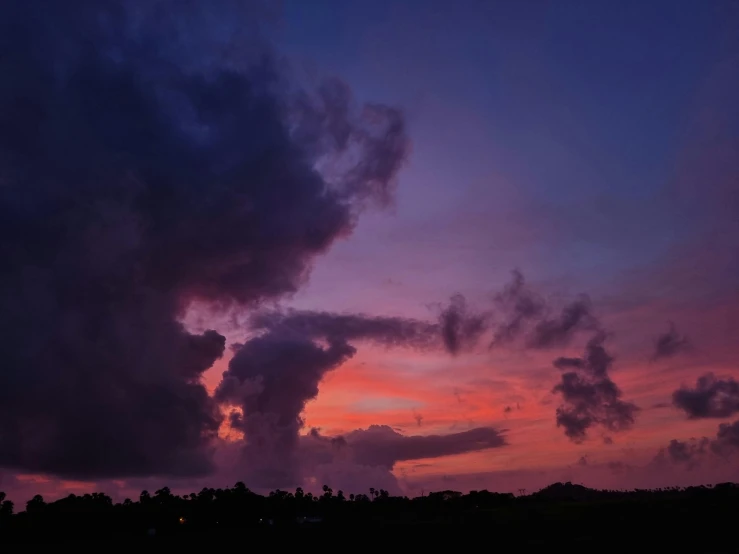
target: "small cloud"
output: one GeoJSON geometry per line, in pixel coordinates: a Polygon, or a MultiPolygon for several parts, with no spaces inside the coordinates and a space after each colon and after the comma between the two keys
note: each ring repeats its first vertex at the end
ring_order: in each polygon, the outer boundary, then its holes
{"type": "Polygon", "coordinates": [[[460,389],[459,389],[455,387],[453,394],[456,398],[458,402],[458,403],[462,403],[466,400],[462,397],[460,389]]]}
{"type": "Polygon", "coordinates": [[[694,388],[690,388],[684,385],[673,393],[673,405],[687,414],[690,419],[719,418],[727,418],[739,412],[739,383],[732,378],[718,379],[714,374],[709,372],[698,378],[694,388]]]}
{"type": "Polygon", "coordinates": [[[612,461],[607,463],[607,468],[613,473],[619,475],[628,472],[632,470],[632,466],[631,466],[620,461],[612,461]]]}
{"type": "Polygon", "coordinates": [[[662,359],[670,358],[686,350],[689,346],[689,342],[687,337],[678,333],[675,324],[670,321],[668,330],[656,338],[654,342],[654,349],[651,358],[652,362],[662,359]]]}

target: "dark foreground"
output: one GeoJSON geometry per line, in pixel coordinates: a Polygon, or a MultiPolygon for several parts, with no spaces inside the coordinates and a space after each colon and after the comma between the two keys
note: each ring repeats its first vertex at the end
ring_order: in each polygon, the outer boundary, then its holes
{"type": "Polygon", "coordinates": [[[739,539],[734,527],[739,519],[739,488],[731,483],[712,488],[673,489],[661,491],[639,491],[628,493],[593,491],[578,486],[558,484],[526,497],[480,493],[465,495],[448,491],[418,499],[385,497],[350,501],[327,495],[302,502],[284,492],[280,498],[242,496],[241,501],[212,498],[207,504],[199,494],[188,499],[152,497],[141,502],[114,505],[96,510],[74,509],[70,501],[63,510],[48,504],[5,519],[0,530],[0,545],[42,543],[85,549],[131,548],[149,550],[197,548],[271,547],[319,548],[323,550],[382,549],[397,547],[471,546],[491,550],[562,546],[572,550],[615,550],[677,549],[698,552],[739,552],[739,539]],[[295,516],[293,512],[313,509],[313,514],[295,516]]]}

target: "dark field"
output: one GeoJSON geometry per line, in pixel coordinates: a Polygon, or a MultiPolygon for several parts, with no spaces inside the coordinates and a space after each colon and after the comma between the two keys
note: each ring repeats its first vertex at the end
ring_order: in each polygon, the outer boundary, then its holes
{"type": "Polygon", "coordinates": [[[2,544],[42,543],[87,549],[132,548],[147,550],[200,548],[271,547],[320,548],[326,550],[405,548],[462,545],[491,550],[563,546],[568,549],[610,551],[628,549],[641,550],[688,549],[695,552],[739,552],[739,542],[734,527],[739,519],[739,487],[729,483],[715,487],[625,492],[594,491],[573,485],[557,484],[526,497],[480,492],[462,495],[451,490],[413,499],[377,495],[373,501],[363,495],[352,501],[327,493],[318,498],[279,492],[269,497],[258,496],[245,489],[207,490],[186,499],[162,492],[138,502],[113,505],[102,497],[73,497],[49,504],[30,506],[26,512],[2,519],[2,544]],[[147,534],[151,528],[157,529],[154,537],[147,534]]]}

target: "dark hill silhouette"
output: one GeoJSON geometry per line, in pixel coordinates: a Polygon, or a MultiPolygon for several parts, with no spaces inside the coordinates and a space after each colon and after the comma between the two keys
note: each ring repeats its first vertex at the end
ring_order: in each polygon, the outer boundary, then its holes
{"type": "Polygon", "coordinates": [[[604,497],[608,492],[591,489],[581,485],[565,482],[567,483],[555,483],[544,488],[530,495],[536,499],[556,501],[582,501],[593,500],[604,497]]]}
{"type": "Polygon", "coordinates": [[[38,494],[16,513],[11,502],[0,492],[0,545],[18,543],[80,544],[86,541],[96,544],[129,544],[132,548],[182,546],[197,544],[227,545],[236,540],[270,540],[272,545],[295,541],[326,540],[323,549],[342,546],[329,538],[342,536],[386,541],[404,538],[432,545],[442,540],[485,539],[522,547],[561,545],[608,549],[617,545],[636,547],[654,543],[662,548],[692,545],[702,551],[734,551],[736,546],[731,534],[720,532],[735,520],[739,503],[739,487],[733,483],[696,487],[625,491],[595,490],[569,483],[556,483],[529,495],[475,491],[465,494],[449,489],[414,498],[390,496],[386,490],[371,488],[368,493],[346,494],[324,485],[322,494],[314,495],[299,488],[292,492],[276,490],[264,497],[249,490],[243,482],[226,489],[205,488],[197,493],[176,496],[166,486],[152,493],[143,490],[138,500],[126,499],[118,504],[102,492],[68,497],[48,503],[38,494]]]}

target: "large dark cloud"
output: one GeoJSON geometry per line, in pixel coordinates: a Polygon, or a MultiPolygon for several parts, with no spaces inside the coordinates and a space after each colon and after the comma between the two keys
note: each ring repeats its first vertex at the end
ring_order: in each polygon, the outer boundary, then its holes
{"type": "Polygon", "coordinates": [[[707,418],[727,418],[739,412],[739,383],[732,378],[718,379],[713,373],[707,373],[697,379],[695,387],[691,388],[684,385],[673,393],[672,397],[673,405],[682,410],[692,419],[707,418]]]}
{"type": "MultiPolygon", "coordinates": [[[[211,469],[210,446],[222,419],[199,377],[224,351],[224,338],[214,331],[193,336],[178,322],[193,299],[220,306],[235,303],[252,305],[299,289],[315,256],[352,230],[359,208],[372,199],[388,200],[394,176],[404,157],[406,143],[401,114],[381,105],[354,106],[348,88],[333,80],[314,92],[296,92],[259,39],[255,3],[222,0],[199,3],[157,0],[48,2],[5,1],[0,6],[0,230],[0,350],[0,466],[79,477],[204,474],[211,469]]],[[[294,355],[306,378],[279,367],[287,381],[285,391],[263,396],[255,403],[262,411],[280,402],[299,404],[289,387],[305,388],[298,394],[311,396],[314,376],[352,353],[351,347],[339,340],[324,347],[283,337],[280,347],[294,355]]],[[[237,374],[252,375],[259,364],[270,364],[270,337],[246,347],[233,364],[237,374]]],[[[275,426],[295,425],[278,417],[275,426]]],[[[270,375],[263,375],[265,391],[270,385],[270,375]]]]}
{"type": "Polygon", "coordinates": [[[638,409],[634,404],[621,399],[622,392],[611,379],[608,373],[614,359],[604,348],[605,334],[599,333],[588,341],[583,357],[571,358],[560,357],[554,361],[554,366],[563,371],[560,383],[555,386],[552,392],[562,394],[563,403],[556,411],[557,426],[563,427],[566,435],[576,442],[582,441],[591,427],[600,426],[611,432],[617,432],[630,428],[633,423],[638,409]]]}
{"type": "Polygon", "coordinates": [[[688,338],[684,335],[679,334],[674,323],[671,322],[667,331],[656,338],[654,342],[654,349],[651,358],[654,361],[673,357],[687,349],[689,345],[688,338]]]}

